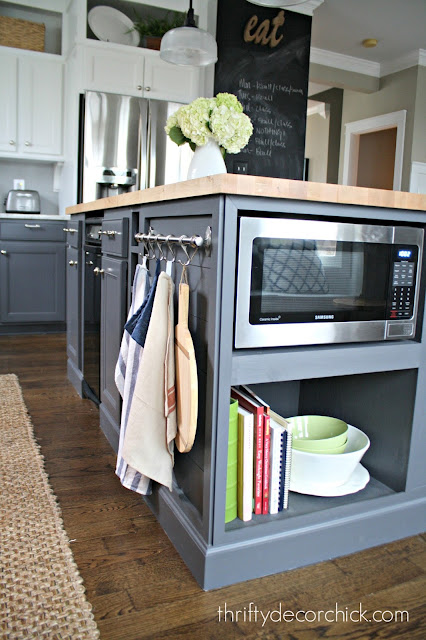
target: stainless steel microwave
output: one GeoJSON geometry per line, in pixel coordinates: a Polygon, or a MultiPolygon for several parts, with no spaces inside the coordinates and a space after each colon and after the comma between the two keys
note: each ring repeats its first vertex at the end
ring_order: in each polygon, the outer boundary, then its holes
{"type": "Polygon", "coordinates": [[[415,337],[419,296],[424,230],[416,227],[379,225],[310,219],[240,217],[239,232],[235,314],[235,348],[251,348],[404,339],[415,337]]]}

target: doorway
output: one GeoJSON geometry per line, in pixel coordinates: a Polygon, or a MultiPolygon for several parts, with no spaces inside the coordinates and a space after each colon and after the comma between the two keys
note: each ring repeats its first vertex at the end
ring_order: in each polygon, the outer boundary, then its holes
{"type": "Polygon", "coordinates": [[[400,190],[401,186],[406,110],[400,111],[346,124],[343,171],[343,184],[393,190],[400,190]]]}

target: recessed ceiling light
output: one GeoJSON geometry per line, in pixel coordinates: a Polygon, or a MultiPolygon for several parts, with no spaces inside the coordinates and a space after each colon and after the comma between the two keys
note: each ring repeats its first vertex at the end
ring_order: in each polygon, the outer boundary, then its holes
{"type": "Polygon", "coordinates": [[[378,44],[378,40],[374,38],[367,38],[362,41],[362,45],[367,48],[372,48],[374,47],[378,44]]]}

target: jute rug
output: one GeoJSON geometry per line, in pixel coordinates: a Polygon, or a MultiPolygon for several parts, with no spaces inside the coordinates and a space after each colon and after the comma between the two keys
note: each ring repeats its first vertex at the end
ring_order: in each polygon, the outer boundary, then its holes
{"type": "Polygon", "coordinates": [[[32,425],[26,409],[17,376],[11,374],[0,376],[0,637],[9,640],[88,640],[100,638],[91,608],[86,598],[83,585],[69,545],[69,540],[63,526],[60,509],[49,483],[44,467],[44,461],[34,437],[32,425]]]}

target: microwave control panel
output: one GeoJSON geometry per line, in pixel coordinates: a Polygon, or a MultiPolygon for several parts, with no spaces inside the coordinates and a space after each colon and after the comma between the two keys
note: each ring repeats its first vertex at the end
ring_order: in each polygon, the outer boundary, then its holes
{"type": "Polygon", "coordinates": [[[414,311],[415,289],[416,270],[417,258],[417,247],[413,246],[396,246],[394,250],[392,275],[391,296],[391,306],[389,312],[389,319],[406,319],[412,317],[414,311]]]}

